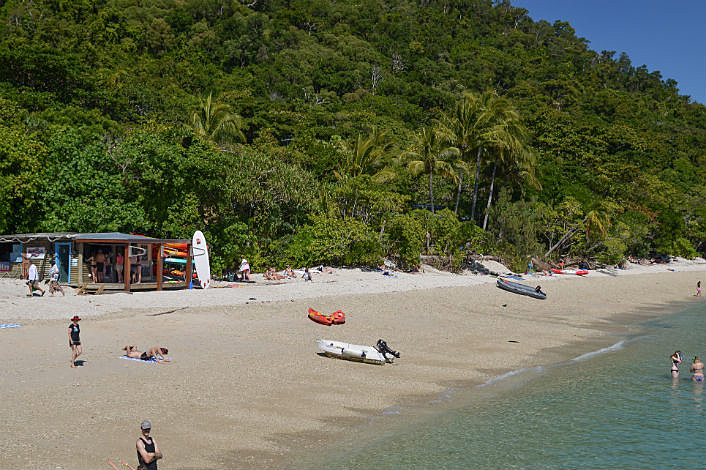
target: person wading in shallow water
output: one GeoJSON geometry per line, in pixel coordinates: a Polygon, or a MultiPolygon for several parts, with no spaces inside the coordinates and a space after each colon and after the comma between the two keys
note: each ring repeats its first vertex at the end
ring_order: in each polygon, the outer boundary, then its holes
{"type": "Polygon", "coordinates": [[[681,353],[678,349],[670,356],[671,364],[671,373],[672,377],[677,378],[679,375],[679,365],[682,361],[682,357],[681,353]]]}
{"type": "Polygon", "coordinates": [[[136,444],[138,460],[138,465],[137,470],[157,470],[157,460],[162,459],[163,455],[160,451],[155,440],[150,435],[151,423],[146,420],[141,423],[141,428],[142,436],[138,438],[136,444]]]}
{"type": "Polygon", "coordinates": [[[695,382],[704,382],[704,364],[697,355],[695,356],[690,370],[692,373],[692,380],[695,382]]]}

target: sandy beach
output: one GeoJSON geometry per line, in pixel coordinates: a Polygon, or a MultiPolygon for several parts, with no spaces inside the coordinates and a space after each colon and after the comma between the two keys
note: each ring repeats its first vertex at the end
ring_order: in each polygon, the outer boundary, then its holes
{"type": "Polygon", "coordinates": [[[28,297],[24,281],[0,279],[0,323],[19,323],[19,328],[0,329],[3,385],[0,468],[47,469],[109,469],[105,459],[124,459],[136,465],[135,444],[143,418],[152,421],[153,434],[166,457],[158,463],[161,469],[202,468],[284,468],[292,452],[314,452],[328,434],[364,421],[389,407],[419,397],[432,397],[450,388],[481,383],[511,370],[565,360],[567,345],[584,353],[609,344],[640,320],[671,312],[676,302],[706,302],[694,296],[697,280],[706,281],[706,262],[680,260],[674,263],[649,266],[632,265],[628,270],[593,271],[587,276],[526,276],[525,284],[541,286],[548,295],[546,302],[511,294],[494,287],[495,278],[470,274],[458,275],[431,271],[393,276],[353,269],[318,275],[308,284],[299,279],[279,282],[263,281],[215,289],[107,294],[99,296],[77,296],[68,288],[66,297],[28,297]],[[317,337],[371,345],[382,337],[403,356],[392,365],[376,366],[320,357],[314,342],[317,337]],[[172,363],[161,365],[120,359],[122,346],[133,343],[140,347],[167,346],[172,363]],[[81,366],[71,370],[67,331],[70,316],[79,314],[84,352],[81,366]],[[306,316],[308,306],[327,313],[341,308],[347,315],[346,325],[327,327],[311,322],[306,316]]]}

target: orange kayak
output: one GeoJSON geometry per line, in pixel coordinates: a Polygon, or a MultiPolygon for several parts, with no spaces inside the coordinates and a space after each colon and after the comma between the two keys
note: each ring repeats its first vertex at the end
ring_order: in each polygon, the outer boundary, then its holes
{"type": "Polygon", "coordinates": [[[341,324],[345,323],[345,313],[339,310],[329,315],[325,315],[309,307],[308,317],[313,321],[327,326],[331,326],[333,324],[341,324]]]}

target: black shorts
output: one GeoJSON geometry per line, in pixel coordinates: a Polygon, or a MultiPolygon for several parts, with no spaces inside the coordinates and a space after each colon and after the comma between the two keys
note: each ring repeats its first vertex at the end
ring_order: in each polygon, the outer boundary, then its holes
{"type": "Polygon", "coordinates": [[[71,347],[75,345],[76,346],[80,346],[81,344],[81,342],[79,341],[73,341],[73,345],[70,340],[69,342],[69,346],[71,347]]]}
{"type": "Polygon", "coordinates": [[[103,271],[104,267],[104,263],[100,262],[97,263],[97,268],[99,271],[103,271]]]}
{"type": "Polygon", "coordinates": [[[146,354],[148,353],[144,352],[141,355],[140,359],[144,361],[147,361],[151,359],[151,357],[146,354]]]}

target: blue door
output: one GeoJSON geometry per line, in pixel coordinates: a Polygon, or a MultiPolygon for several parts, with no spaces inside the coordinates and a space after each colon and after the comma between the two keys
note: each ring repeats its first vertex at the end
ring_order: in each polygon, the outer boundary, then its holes
{"type": "Polygon", "coordinates": [[[71,242],[55,242],[55,262],[59,268],[60,282],[64,283],[68,283],[70,280],[71,256],[71,242]]]}

